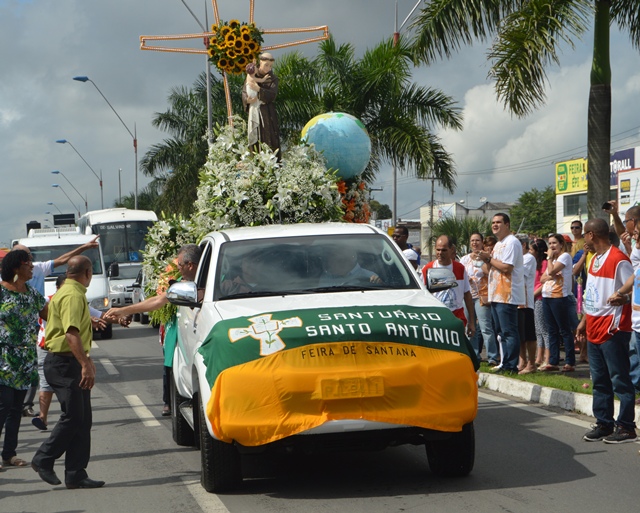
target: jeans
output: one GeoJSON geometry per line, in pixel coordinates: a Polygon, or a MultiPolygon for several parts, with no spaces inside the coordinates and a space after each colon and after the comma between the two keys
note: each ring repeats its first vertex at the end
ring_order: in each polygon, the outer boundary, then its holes
{"type": "Polygon", "coordinates": [[[587,343],[589,363],[593,384],[593,412],[598,423],[612,428],[614,424],[614,394],[618,397],[620,404],[619,415],[616,423],[626,429],[632,431],[635,427],[635,392],[629,373],[629,343],[631,332],[618,332],[605,342],[601,344],[587,343]]]}
{"type": "Polygon", "coordinates": [[[504,356],[502,365],[505,370],[517,371],[520,348],[520,340],[518,328],[518,324],[517,305],[502,303],[491,303],[491,311],[496,333],[500,334],[504,356]]]}
{"type": "Polygon", "coordinates": [[[18,435],[22,418],[23,404],[27,390],[18,390],[4,385],[0,385],[0,436],[4,426],[4,442],[2,452],[2,460],[9,460],[16,455],[16,448],[18,444],[18,435]]]}
{"type": "Polygon", "coordinates": [[[483,342],[487,349],[487,358],[489,361],[500,362],[500,355],[498,350],[495,331],[494,330],[490,305],[481,305],[480,300],[476,298],[474,301],[474,308],[479,329],[477,330],[473,340],[478,342],[474,347],[479,358],[480,356],[479,351],[482,350],[483,342]]]}
{"type": "Polygon", "coordinates": [[[543,306],[543,312],[548,330],[550,355],[549,356],[549,365],[558,365],[560,360],[560,339],[563,342],[565,351],[565,363],[575,367],[575,357],[574,336],[573,332],[575,322],[573,320],[576,316],[576,312],[571,301],[568,296],[559,298],[542,298],[543,306]]]}
{"type": "Polygon", "coordinates": [[[629,350],[630,368],[630,376],[633,384],[636,390],[640,392],[640,333],[634,331],[634,335],[635,336],[631,337],[629,350]]]}

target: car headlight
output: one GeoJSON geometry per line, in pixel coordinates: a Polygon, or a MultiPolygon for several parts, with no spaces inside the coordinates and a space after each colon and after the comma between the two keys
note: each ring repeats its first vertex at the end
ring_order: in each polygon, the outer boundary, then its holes
{"type": "Polygon", "coordinates": [[[125,292],[127,287],[126,285],[122,284],[113,284],[111,285],[110,286],[110,292],[114,293],[118,293],[125,292]]]}
{"type": "Polygon", "coordinates": [[[89,305],[94,308],[99,310],[104,309],[109,307],[109,298],[107,297],[103,297],[99,298],[96,298],[90,301],[89,305]]]}

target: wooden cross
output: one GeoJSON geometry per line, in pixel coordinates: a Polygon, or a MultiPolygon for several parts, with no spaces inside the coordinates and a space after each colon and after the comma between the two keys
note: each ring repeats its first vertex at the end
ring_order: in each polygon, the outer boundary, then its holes
{"type": "MultiPolygon", "coordinates": [[[[198,54],[208,54],[209,38],[216,35],[210,31],[197,34],[189,34],[162,36],[140,36],[140,46],[141,50],[147,50],[167,52],[198,54]],[[155,46],[146,44],[149,41],[178,41],[204,38],[204,49],[190,48],[173,48],[165,46],[155,46]]],[[[325,40],[329,38],[328,27],[327,25],[313,27],[295,28],[267,29],[260,31],[264,34],[282,34],[305,33],[322,32],[322,35],[317,36],[290,42],[267,46],[263,46],[261,50],[266,51],[300,45],[325,40]]],[[[232,117],[232,111],[231,98],[227,76],[226,72],[222,72],[229,123],[231,123],[232,117]]],[[[216,25],[219,25],[220,21],[218,11],[217,0],[212,0],[213,11],[216,25]]],[[[250,0],[249,24],[254,23],[254,0],[250,0]]]]}

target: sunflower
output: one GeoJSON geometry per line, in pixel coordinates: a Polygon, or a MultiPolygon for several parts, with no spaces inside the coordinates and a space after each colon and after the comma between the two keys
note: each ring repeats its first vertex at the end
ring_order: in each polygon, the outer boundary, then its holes
{"type": "Polygon", "coordinates": [[[233,30],[234,30],[240,27],[240,22],[237,20],[230,20],[228,24],[229,27],[233,30]]]}
{"type": "Polygon", "coordinates": [[[258,51],[260,47],[259,46],[255,41],[250,41],[247,45],[251,52],[254,53],[258,51]]]}
{"type": "Polygon", "coordinates": [[[242,40],[238,39],[236,39],[234,43],[234,47],[237,52],[241,52],[244,46],[244,44],[242,40]]]}
{"type": "Polygon", "coordinates": [[[238,56],[237,52],[232,49],[229,49],[226,53],[226,55],[228,58],[233,60],[234,59],[238,56]]]}
{"type": "Polygon", "coordinates": [[[250,34],[245,32],[246,33],[242,33],[240,37],[243,42],[247,43],[251,41],[252,41],[251,35],[250,34]]]}
{"type": "Polygon", "coordinates": [[[250,49],[247,45],[245,45],[242,51],[243,55],[247,56],[251,54],[252,53],[250,49]]]}
{"type": "Polygon", "coordinates": [[[242,56],[240,56],[236,61],[236,65],[240,67],[243,71],[244,70],[249,61],[246,57],[242,56]]]}
{"type": "Polygon", "coordinates": [[[225,37],[225,41],[228,46],[231,43],[235,43],[236,39],[236,35],[230,32],[225,37]]]}
{"type": "Polygon", "coordinates": [[[227,58],[223,57],[218,61],[217,65],[219,68],[226,69],[229,65],[229,61],[227,58]]]}
{"type": "Polygon", "coordinates": [[[225,25],[220,29],[219,34],[224,38],[230,31],[231,33],[231,29],[230,27],[225,25]]]}

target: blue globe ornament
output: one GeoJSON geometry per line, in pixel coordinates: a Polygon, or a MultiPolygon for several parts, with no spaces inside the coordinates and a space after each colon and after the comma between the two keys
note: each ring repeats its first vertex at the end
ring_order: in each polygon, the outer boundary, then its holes
{"type": "Polygon", "coordinates": [[[301,135],[302,141],[308,144],[314,144],[317,151],[321,152],[327,161],[328,168],[338,170],[337,175],[345,180],[353,178],[361,174],[368,165],[371,154],[371,142],[365,127],[361,121],[350,114],[337,112],[329,112],[315,117],[308,122],[303,129],[301,135]]]}

